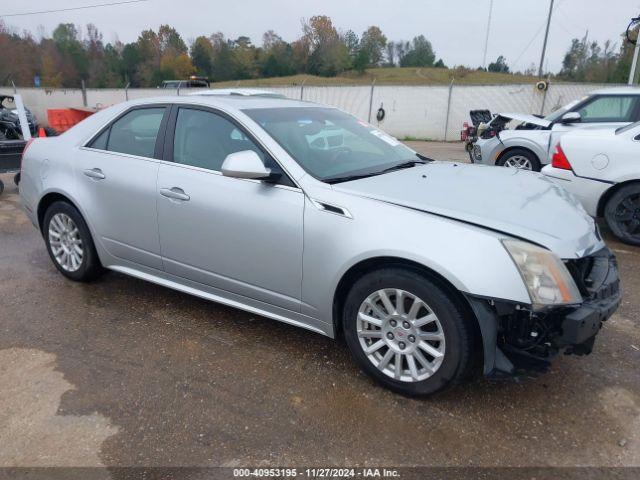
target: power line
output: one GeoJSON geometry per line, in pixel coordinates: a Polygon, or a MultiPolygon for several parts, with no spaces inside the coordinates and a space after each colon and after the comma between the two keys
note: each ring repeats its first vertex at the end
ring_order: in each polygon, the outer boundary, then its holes
{"type": "Polygon", "coordinates": [[[34,15],[43,14],[62,12],[95,8],[127,4],[139,3],[149,1],[147,0],[126,0],[124,1],[114,2],[74,7],[58,9],[46,10],[29,12],[25,12],[12,14],[6,14],[0,15],[0,18],[34,15]]]}
{"type": "Polygon", "coordinates": [[[515,68],[519,61],[522,57],[527,51],[540,34],[542,31],[545,25],[541,25],[534,35],[521,52],[516,59],[512,64],[515,68]]]}

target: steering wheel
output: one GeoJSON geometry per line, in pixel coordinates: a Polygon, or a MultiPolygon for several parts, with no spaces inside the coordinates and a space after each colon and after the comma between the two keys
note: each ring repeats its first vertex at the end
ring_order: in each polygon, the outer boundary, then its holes
{"type": "Polygon", "coordinates": [[[349,154],[353,152],[351,149],[347,147],[339,147],[333,150],[332,149],[332,154],[330,158],[329,157],[329,162],[337,162],[340,157],[345,154],[349,154]]]}

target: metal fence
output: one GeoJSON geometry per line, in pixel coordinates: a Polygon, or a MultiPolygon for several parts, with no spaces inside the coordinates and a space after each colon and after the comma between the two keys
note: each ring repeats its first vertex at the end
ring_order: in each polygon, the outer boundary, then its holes
{"type": "MultiPolygon", "coordinates": [[[[270,87],[263,88],[293,98],[335,106],[375,125],[401,139],[458,140],[463,121],[469,121],[469,109],[488,109],[493,112],[518,112],[538,114],[546,114],[571,101],[579,99],[593,90],[613,85],[585,84],[551,84],[546,92],[539,92],[533,84],[493,85],[457,85],[453,82],[448,86],[306,86],[302,85],[270,87]],[[383,121],[376,120],[376,113],[381,107],[386,111],[383,121]]],[[[17,92],[22,94],[26,105],[42,123],[46,124],[46,110],[53,108],[91,107],[104,107],[132,99],[180,94],[186,92],[164,89],[69,89],[17,88],[17,92]]],[[[7,94],[15,93],[13,88],[0,88],[0,93],[7,94]]]]}

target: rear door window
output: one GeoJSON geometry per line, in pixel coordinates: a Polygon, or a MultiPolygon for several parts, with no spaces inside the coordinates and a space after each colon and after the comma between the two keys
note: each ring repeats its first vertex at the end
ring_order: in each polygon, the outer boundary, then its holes
{"type": "Polygon", "coordinates": [[[154,157],[156,141],[166,107],[152,107],[132,110],[117,120],[106,130],[93,140],[89,147],[98,149],[150,158],[154,157]]]}

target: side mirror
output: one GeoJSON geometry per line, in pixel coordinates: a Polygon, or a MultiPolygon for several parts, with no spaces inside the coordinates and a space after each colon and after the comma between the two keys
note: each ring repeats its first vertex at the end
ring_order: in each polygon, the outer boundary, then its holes
{"type": "Polygon", "coordinates": [[[266,168],[257,153],[251,150],[236,152],[228,155],[223,162],[221,169],[223,176],[246,179],[253,179],[275,182],[280,176],[280,174],[272,173],[271,169],[266,168]]]}
{"type": "Polygon", "coordinates": [[[568,112],[561,116],[561,123],[567,124],[568,123],[577,123],[581,121],[581,116],[579,112],[568,112]]]}

